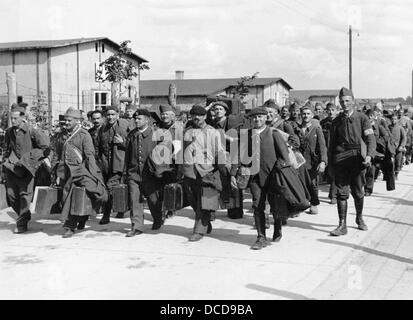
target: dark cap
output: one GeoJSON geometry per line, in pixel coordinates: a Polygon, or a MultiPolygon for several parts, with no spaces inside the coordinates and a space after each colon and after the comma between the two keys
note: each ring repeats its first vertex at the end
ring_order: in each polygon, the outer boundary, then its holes
{"type": "Polygon", "coordinates": [[[261,107],[257,107],[257,108],[252,109],[249,115],[249,116],[253,117],[251,116],[260,115],[267,115],[268,113],[265,108],[261,107]]]}
{"type": "Polygon", "coordinates": [[[339,97],[348,96],[350,96],[354,98],[354,96],[352,90],[348,89],[344,87],[342,87],[339,92],[339,97]]]}
{"type": "Polygon", "coordinates": [[[161,114],[162,113],[170,111],[174,112],[174,111],[171,105],[167,104],[162,104],[159,106],[159,110],[161,114]]]}
{"type": "Polygon", "coordinates": [[[218,105],[219,105],[226,109],[228,111],[229,111],[229,107],[228,106],[225,102],[221,101],[215,101],[217,102],[213,102],[211,105],[211,109],[212,108],[218,105]]]}
{"type": "Polygon", "coordinates": [[[192,115],[206,115],[207,113],[206,109],[203,107],[199,105],[195,105],[191,108],[190,113],[192,115]]]}
{"type": "Polygon", "coordinates": [[[146,109],[139,109],[134,113],[134,117],[141,115],[148,116],[146,117],[151,117],[151,113],[146,109]]]}

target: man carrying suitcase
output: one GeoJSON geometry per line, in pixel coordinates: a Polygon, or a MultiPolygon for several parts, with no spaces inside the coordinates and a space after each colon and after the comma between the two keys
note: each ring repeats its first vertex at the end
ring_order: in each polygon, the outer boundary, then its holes
{"type": "Polygon", "coordinates": [[[52,166],[56,184],[63,187],[62,198],[62,206],[61,219],[65,221],[63,226],[65,230],[63,237],[66,238],[72,237],[76,228],[79,230],[84,229],[86,221],[88,220],[88,215],[83,212],[81,216],[74,215],[71,207],[72,201],[72,193],[75,186],[84,188],[88,197],[96,206],[107,201],[108,196],[101,172],[96,163],[95,158],[95,151],[91,137],[88,131],[81,126],[81,115],[78,109],[69,107],[64,115],[65,123],[65,129],[68,135],[67,139],[62,142],[62,146],[57,147],[52,159],[52,166]]]}
{"type": "MultiPolygon", "coordinates": [[[[113,198],[112,192],[113,188],[121,183],[122,175],[124,167],[125,156],[126,140],[130,126],[129,122],[124,119],[119,119],[119,115],[118,108],[114,106],[108,106],[106,109],[106,122],[99,131],[97,140],[98,148],[98,159],[97,163],[102,171],[103,177],[109,192],[109,199],[103,206],[103,215],[99,223],[102,225],[110,223],[110,215],[112,210],[113,198]]],[[[116,218],[123,218],[125,212],[118,212],[116,218]]]]}
{"type": "Polygon", "coordinates": [[[28,223],[31,218],[31,213],[29,207],[32,199],[36,167],[40,166],[40,160],[48,155],[49,147],[49,137],[39,130],[32,127],[24,121],[25,115],[25,109],[19,106],[15,105],[11,107],[10,118],[12,126],[6,130],[5,137],[5,151],[3,165],[5,172],[7,202],[18,215],[15,228],[13,233],[25,233],[28,229],[28,223]]]}

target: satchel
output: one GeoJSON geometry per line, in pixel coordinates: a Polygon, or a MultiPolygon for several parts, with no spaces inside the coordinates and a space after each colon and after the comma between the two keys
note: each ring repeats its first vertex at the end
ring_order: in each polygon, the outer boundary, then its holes
{"type": "Polygon", "coordinates": [[[360,153],[359,152],[357,149],[349,149],[335,154],[333,160],[334,164],[338,164],[346,160],[356,156],[360,153]]]}
{"type": "Polygon", "coordinates": [[[206,210],[215,211],[219,209],[219,193],[215,188],[203,186],[201,190],[201,208],[202,210],[206,210]]]}

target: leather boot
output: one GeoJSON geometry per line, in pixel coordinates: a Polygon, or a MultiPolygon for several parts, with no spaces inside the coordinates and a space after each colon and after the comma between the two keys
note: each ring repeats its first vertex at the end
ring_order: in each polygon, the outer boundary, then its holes
{"type": "Polygon", "coordinates": [[[103,206],[103,215],[99,223],[101,225],[110,224],[111,206],[109,202],[106,202],[103,206]]]}
{"type": "Polygon", "coordinates": [[[282,236],[282,220],[284,219],[274,216],[274,231],[272,241],[274,242],[278,242],[281,240],[282,236]]]}
{"type": "Polygon", "coordinates": [[[332,236],[337,236],[346,235],[347,233],[346,219],[347,211],[347,200],[339,200],[338,199],[337,204],[339,219],[339,226],[334,230],[330,232],[331,237],[332,236]]]}
{"type": "Polygon", "coordinates": [[[354,199],[355,206],[356,210],[356,224],[358,225],[358,229],[361,230],[365,231],[369,229],[368,228],[364,221],[362,217],[362,213],[364,204],[364,198],[359,198],[361,199],[354,199]]]}
{"type": "Polygon", "coordinates": [[[266,245],[266,237],[265,216],[264,214],[260,215],[259,213],[254,213],[255,226],[256,226],[258,236],[256,241],[252,247],[250,248],[254,250],[259,250],[265,247],[266,245]]]}

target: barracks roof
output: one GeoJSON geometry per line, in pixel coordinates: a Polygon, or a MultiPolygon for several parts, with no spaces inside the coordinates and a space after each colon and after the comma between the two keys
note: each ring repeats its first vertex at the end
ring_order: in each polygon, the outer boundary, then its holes
{"type": "Polygon", "coordinates": [[[337,90],[291,90],[290,93],[290,97],[295,98],[297,98],[304,101],[310,98],[311,97],[318,97],[329,96],[333,97],[338,96],[339,92],[338,88],[337,90]]]}
{"type": "MultiPolygon", "coordinates": [[[[224,79],[195,79],[173,80],[140,80],[140,93],[141,97],[145,97],[168,96],[169,92],[169,85],[173,83],[176,87],[178,96],[205,96],[212,95],[224,90],[229,87],[236,86],[240,78],[228,78],[224,79]]],[[[293,88],[282,78],[257,78],[250,82],[250,86],[264,86],[279,82],[280,82],[289,89],[293,88]]]]}
{"type": "MultiPolygon", "coordinates": [[[[106,37],[96,37],[94,38],[78,38],[74,39],[52,40],[39,40],[16,42],[0,43],[0,52],[11,51],[18,51],[38,49],[45,49],[56,48],[86,43],[98,41],[104,41],[108,43],[117,49],[119,49],[120,45],[106,37]]],[[[131,53],[132,57],[137,60],[141,63],[148,62],[147,60],[137,55],[138,54],[131,53]]]]}

